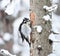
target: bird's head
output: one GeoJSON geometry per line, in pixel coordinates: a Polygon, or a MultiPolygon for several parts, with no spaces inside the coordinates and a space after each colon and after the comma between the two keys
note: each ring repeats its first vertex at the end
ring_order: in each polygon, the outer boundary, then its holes
{"type": "Polygon", "coordinates": [[[23,22],[26,23],[30,21],[29,18],[25,18],[24,17],[23,22]]]}
{"type": "Polygon", "coordinates": [[[29,18],[24,18],[23,21],[24,24],[30,24],[30,22],[29,18]]]}

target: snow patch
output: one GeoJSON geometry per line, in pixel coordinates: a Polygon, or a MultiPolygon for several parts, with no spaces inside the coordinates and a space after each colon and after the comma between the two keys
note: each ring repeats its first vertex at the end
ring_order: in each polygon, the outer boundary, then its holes
{"type": "Polygon", "coordinates": [[[42,29],[43,28],[39,25],[37,25],[32,28],[36,28],[36,29],[38,33],[41,33],[42,29]]]}
{"type": "Polygon", "coordinates": [[[12,37],[11,34],[7,33],[6,32],[3,36],[3,39],[6,41],[10,41],[11,37],[12,37]]]}

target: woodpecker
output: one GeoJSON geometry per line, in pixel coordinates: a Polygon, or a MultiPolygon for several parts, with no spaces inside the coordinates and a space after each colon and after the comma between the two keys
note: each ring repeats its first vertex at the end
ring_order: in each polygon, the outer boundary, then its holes
{"type": "Polygon", "coordinates": [[[30,24],[30,20],[28,18],[24,18],[22,22],[19,27],[19,31],[22,39],[22,43],[24,40],[25,39],[29,44],[30,45],[29,39],[30,41],[29,37],[31,32],[31,29],[29,25],[30,24]]]}

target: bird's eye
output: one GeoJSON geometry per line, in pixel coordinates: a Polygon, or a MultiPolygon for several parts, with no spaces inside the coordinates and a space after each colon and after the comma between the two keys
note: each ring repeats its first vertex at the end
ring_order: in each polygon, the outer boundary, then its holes
{"type": "Polygon", "coordinates": [[[23,22],[26,23],[26,21],[23,22]]]}

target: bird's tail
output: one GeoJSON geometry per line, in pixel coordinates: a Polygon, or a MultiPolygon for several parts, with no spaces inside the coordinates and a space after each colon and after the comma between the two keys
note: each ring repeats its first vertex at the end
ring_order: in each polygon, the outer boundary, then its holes
{"type": "Polygon", "coordinates": [[[29,42],[28,38],[24,38],[28,43],[31,48],[31,43],[29,42]]]}
{"type": "Polygon", "coordinates": [[[28,39],[29,38],[26,38],[21,32],[22,43],[24,40],[25,39],[28,43],[30,47],[31,45],[31,44],[28,39]]]}

